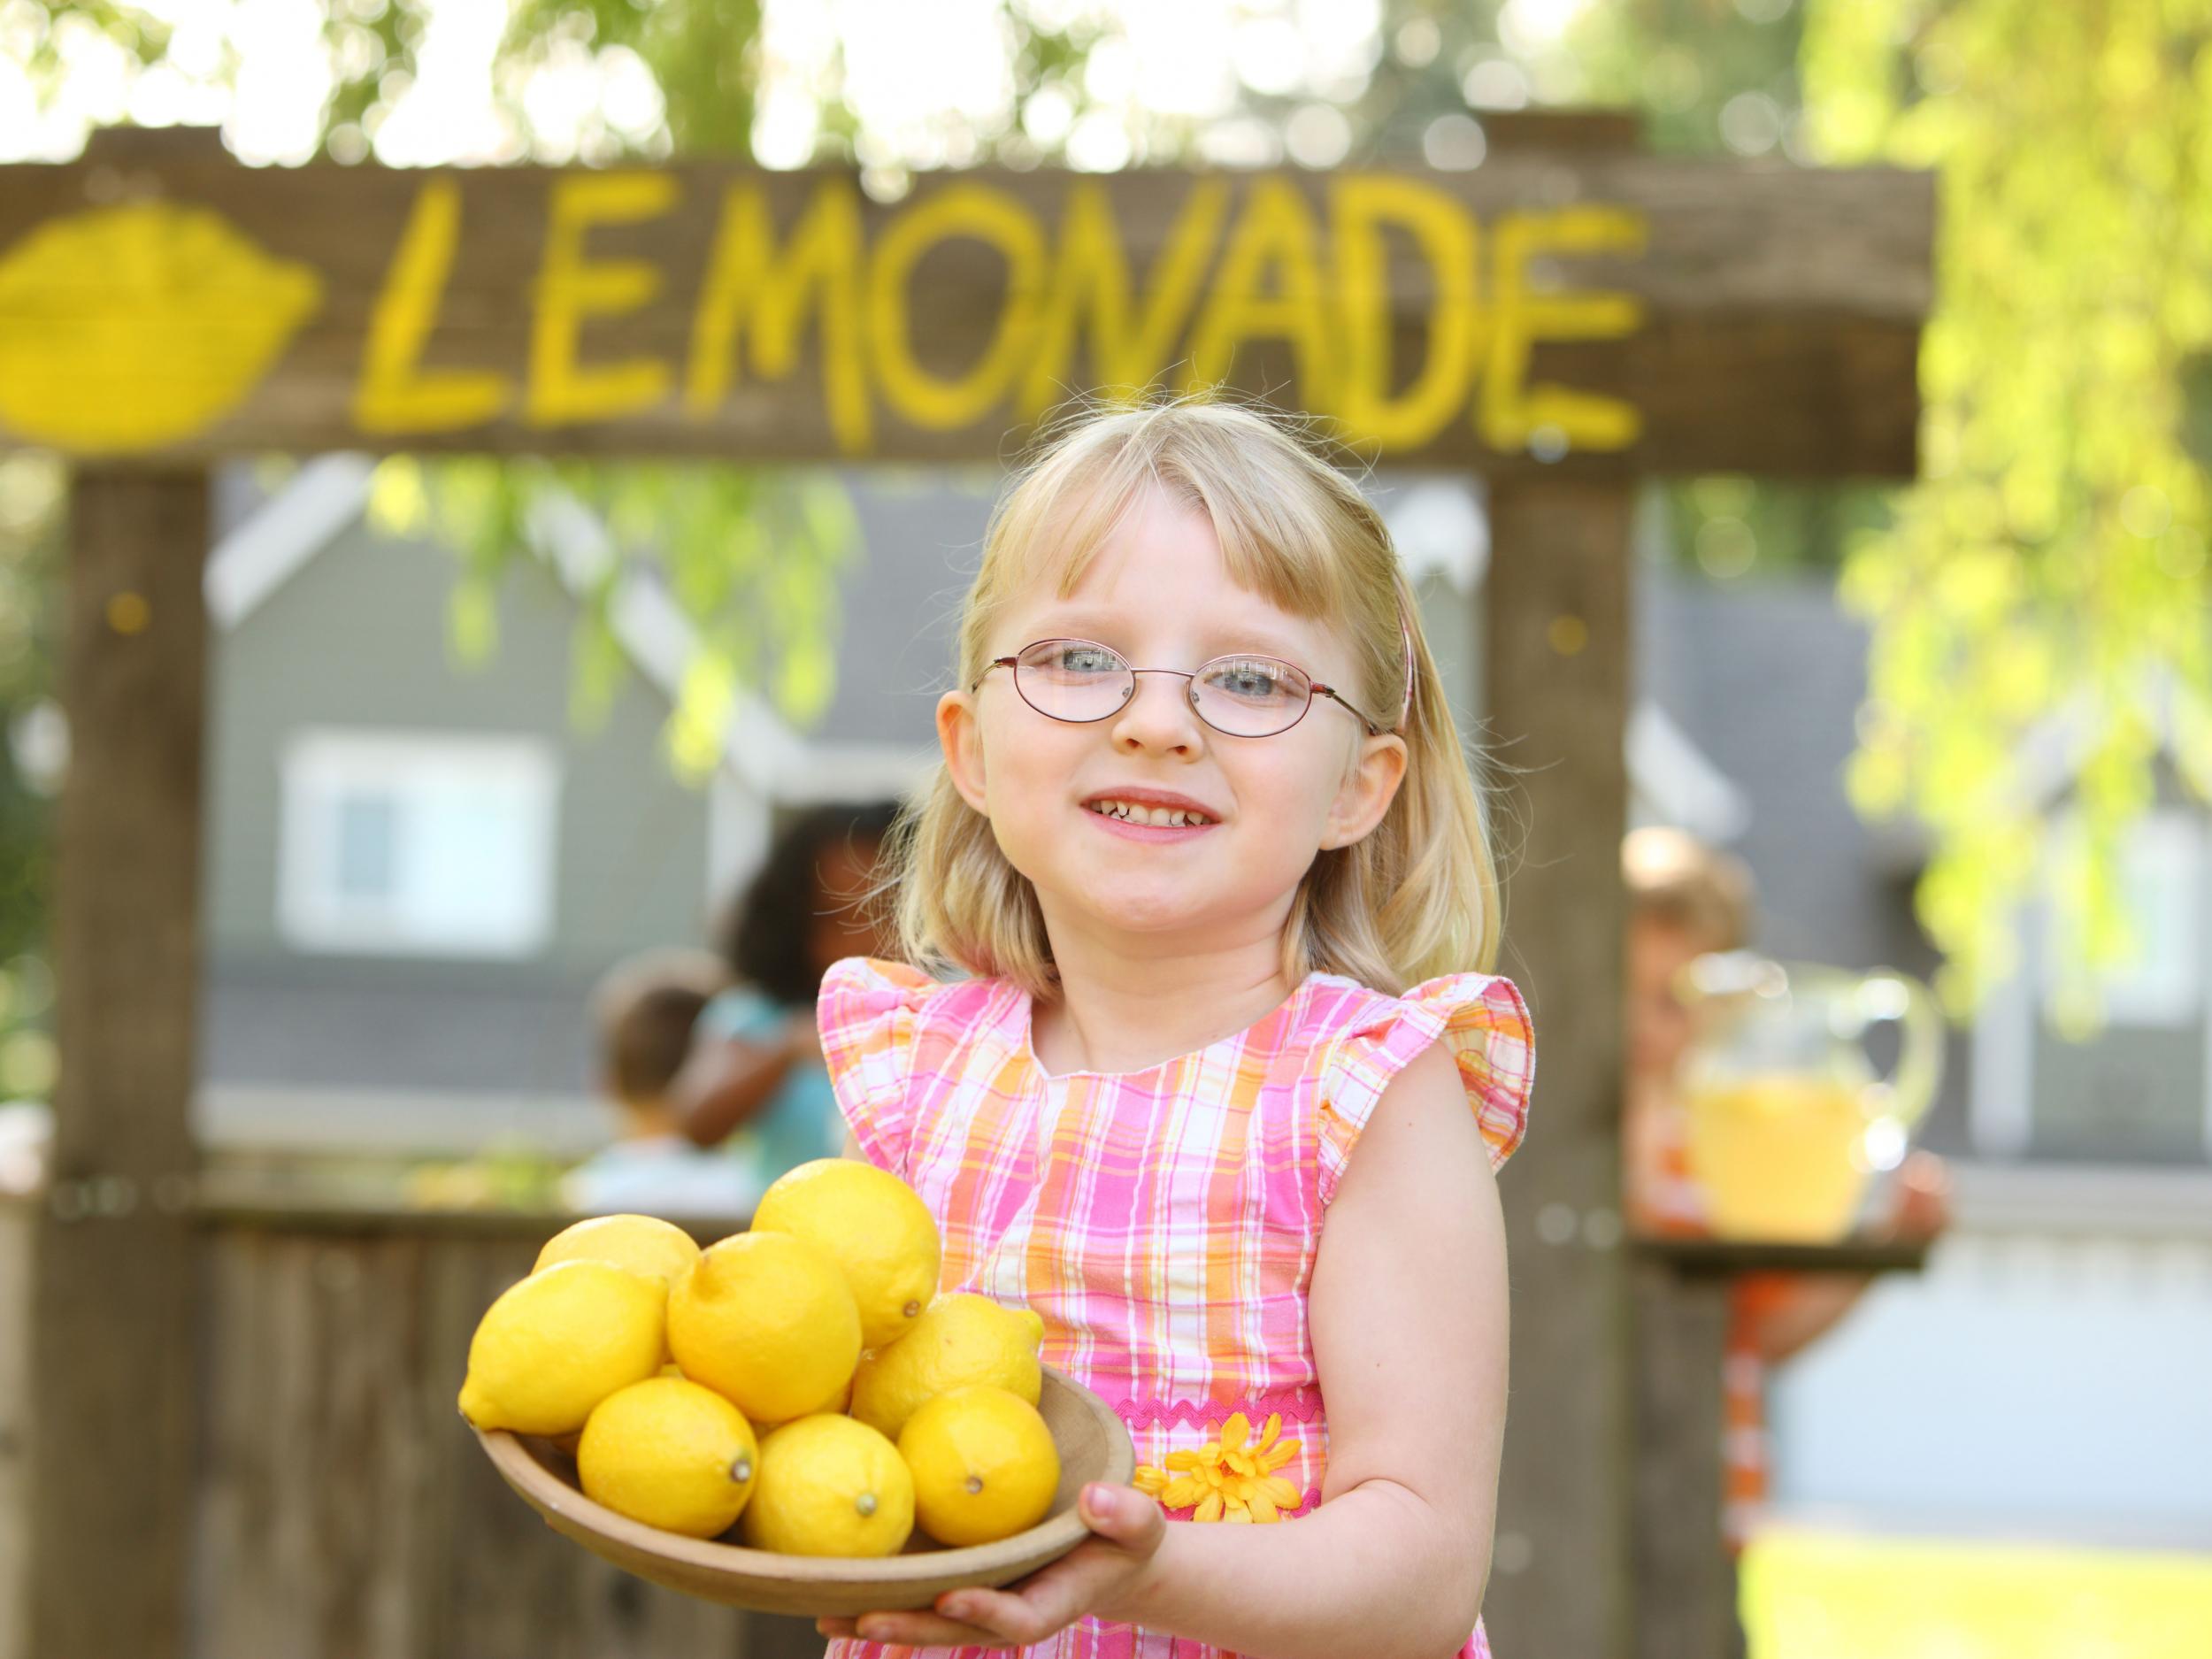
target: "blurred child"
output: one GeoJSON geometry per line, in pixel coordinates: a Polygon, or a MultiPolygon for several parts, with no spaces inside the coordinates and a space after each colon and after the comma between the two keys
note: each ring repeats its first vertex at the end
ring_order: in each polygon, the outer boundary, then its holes
{"type": "MultiPolygon", "coordinates": [[[[1674,995],[1678,973],[1701,954],[1742,949],[1750,943],[1755,901],[1752,877],[1740,861],[1677,829],[1654,826],[1632,831],[1624,842],[1623,868],[1630,914],[1626,965],[1627,1071],[1623,1153],[1625,1212],[1632,1226],[1649,1234],[1698,1235],[1707,1231],[1701,1195],[1688,1170],[1686,1111],[1678,1093],[1678,1071],[1695,1035],[1691,1012],[1674,995]]],[[[1724,1376],[1724,1528],[1731,1548],[1740,1548],[1749,1519],[1768,1490],[1763,1396],[1766,1369],[1802,1350],[1840,1321],[1872,1282],[1864,1275],[1746,1274],[1735,1282],[1724,1376]]],[[[1901,1237],[1931,1238],[1946,1225],[1948,1179],[1939,1158],[1916,1151],[1900,1170],[1891,1212],[1876,1231],[1901,1237]]]]}
{"type": "Polygon", "coordinates": [[[602,1088],[623,1115],[622,1139],[566,1174],[562,1194],[572,1210],[592,1214],[637,1212],[669,1216],[744,1214],[757,1198],[762,1187],[729,1160],[700,1151],[683,1133],[681,1115],[670,1100],[671,1087],[683,1064],[700,1015],[727,981],[726,971],[711,954],[696,950],[660,950],[633,957],[609,972],[595,992],[592,1007],[598,1038],[602,1088]]]}
{"type": "Polygon", "coordinates": [[[698,1148],[718,1148],[761,1189],[803,1162],[838,1154],[845,1133],[821,1055],[815,1005],[826,969],[844,956],[887,954],[892,948],[885,919],[871,899],[878,852],[897,814],[895,802],[819,806],[799,818],[776,839],[765,861],[726,918],[721,948],[726,963],[723,988],[707,1006],[695,1029],[691,1051],[669,1095],[682,1132],[698,1148]]]}

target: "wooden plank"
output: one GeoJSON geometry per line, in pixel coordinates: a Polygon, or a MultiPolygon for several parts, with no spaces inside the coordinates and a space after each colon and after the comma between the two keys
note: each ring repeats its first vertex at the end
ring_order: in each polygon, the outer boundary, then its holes
{"type": "Polygon", "coordinates": [[[1494,756],[1512,775],[1508,798],[1494,803],[1507,889],[1503,970],[1530,997],[1540,1061],[1529,1136],[1503,1176],[1514,1310],[1511,1402],[1487,1611],[1499,1652],[1617,1659],[1629,1652],[1632,1614],[1632,1439],[1627,1267],[1618,1213],[1624,903],[1617,871],[1628,806],[1623,739],[1626,714],[1632,485],[1554,477],[1498,482],[1488,501],[1492,556],[1485,590],[1484,713],[1494,756]]]}
{"type": "Polygon", "coordinates": [[[1682,1276],[1663,1262],[1640,1258],[1632,1269],[1636,1397],[1634,1659],[1722,1659],[1741,1639],[1734,1611],[1735,1578],[1722,1540],[1723,1364],[1729,1317],[1730,1286],[1727,1279],[1682,1276]]]}
{"type": "Polygon", "coordinates": [[[199,456],[269,447],[992,460],[1048,396],[1115,381],[1219,380],[1331,419],[1369,454],[1497,472],[1563,455],[1570,468],[1893,474],[1909,467],[1917,410],[1914,347],[1932,296],[1932,184],[1926,175],[1621,155],[1588,123],[1559,127],[1557,150],[1525,149],[1508,122],[1485,165],[1460,173],[962,173],[922,176],[902,202],[868,202],[842,172],[763,173],[697,165],[629,171],[248,168],[188,156],[0,169],[0,263],[38,277],[0,318],[0,435],[91,454],[199,456]],[[1063,306],[1100,299],[1127,310],[1103,350],[1094,316],[1063,306]],[[119,345],[73,347],[99,318],[119,345]],[[137,268],[163,274],[146,293],[117,278],[137,268]],[[1406,406],[1417,381],[1435,391],[1425,411],[1406,406]]]}
{"type": "Polygon", "coordinates": [[[1688,1237],[1639,1237],[1632,1241],[1638,1258],[1662,1263],[1679,1275],[1730,1276],[1755,1272],[1869,1274],[1923,1270],[1931,1247],[1928,1240],[1852,1238],[1828,1244],[1688,1237]]]}
{"type": "Polygon", "coordinates": [[[280,1225],[220,1225],[208,1230],[208,1394],[203,1425],[192,1653],[214,1659],[250,1653],[306,1659],[765,1659],[820,1652],[810,1622],[755,1617],[681,1596],[622,1574],[541,1525],[494,1474],[454,1408],[469,1339],[485,1307],[532,1265],[539,1239],[289,1228],[280,1225]]]}
{"type": "Polygon", "coordinates": [[[0,1194],[0,1659],[27,1659],[27,1458],[31,1436],[28,1364],[30,1323],[31,1258],[35,1213],[29,1203],[11,1194],[0,1194]]]}
{"type": "Polygon", "coordinates": [[[209,531],[204,475],[128,475],[88,468],[73,477],[64,683],[73,751],[59,811],[56,935],[59,1052],[51,1180],[33,1267],[33,1409],[40,1427],[31,1454],[31,1652],[42,1655],[119,1655],[163,1659],[180,1652],[196,1303],[190,1222],[192,1153],[188,1118],[195,1056],[204,617],[200,584],[209,531]]]}

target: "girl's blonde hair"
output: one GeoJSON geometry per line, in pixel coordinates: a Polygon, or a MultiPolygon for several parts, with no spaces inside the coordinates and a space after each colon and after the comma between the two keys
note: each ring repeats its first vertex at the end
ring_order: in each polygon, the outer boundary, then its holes
{"type": "MultiPolygon", "coordinates": [[[[1025,467],[995,511],[957,632],[957,683],[970,686],[986,670],[989,641],[1006,605],[1056,564],[1062,596],[1071,594],[1104,540],[1146,489],[1162,488],[1209,518],[1233,580],[1295,616],[1324,619],[1353,649],[1358,704],[1401,733],[1409,749],[1407,772],[1381,823],[1356,845],[1321,851],[1300,884],[1282,939],[1282,969],[1294,983],[1319,969],[1394,995],[1440,973],[1490,968],[1500,934],[1499,891],[1479,799],[1417,612],[1381,517],[1352,482],[1268,416],[1237,405],[1180,402],[1091,415],[1061,429],[1025,467]]],[[[897,893],[897,926],[907,960],[1011,979],[1041,1001],[1053,996],[1057,978],[1034,889],[1001,852],[988,821],[964,801],[941,765],[895,828],[885,851],[897,893]]]]}

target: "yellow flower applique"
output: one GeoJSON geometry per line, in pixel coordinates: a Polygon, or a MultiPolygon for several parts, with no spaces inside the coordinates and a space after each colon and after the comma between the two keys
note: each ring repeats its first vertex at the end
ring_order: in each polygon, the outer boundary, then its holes
{"type": "Polygon", "coordinates": [[[1257,1441],[1248,1445],[1251,1427],[1245,1414],[1238,1411],[1217,1431],[1209,1424],[1210,1440],[1196,1449],[1171,1452],[1165,1458],[1165,1471],[1148,1465],[1136,1469],[1133,1483],[1171,1510],[1193,1509],[1192,1520],[1271,1524],[1299,1505],[1302,1497],[1293,1482],[1274,1472],[1299,1452],[1301,1441],[1280,1440],[1281,1415],[1271,1414],[1257,1441]]]}

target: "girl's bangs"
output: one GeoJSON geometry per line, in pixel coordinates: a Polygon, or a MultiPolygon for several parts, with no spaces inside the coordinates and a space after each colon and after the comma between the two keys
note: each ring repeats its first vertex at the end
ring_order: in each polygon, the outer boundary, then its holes
{"type": "Polygon", "coordinates": [[[1269,467],[1229,447],[1176,441],[1186,434],[1153,428],[1103,433],[1076,454],[1063,454],[1015,488],[993,534],[991,590],[1002,594],[1022,589],[1057,571],[1056,592],[1064,599],[1079,586],[1092,562],[1148,488],[1160,488],[1203,513],[1216,534],[1230,580],[1294,616],[1341,619],[1350,616],[1352,596],[1346,561],[1333,553],[1333,541],[1358,533],[1306,474],[1269,467]]]}

